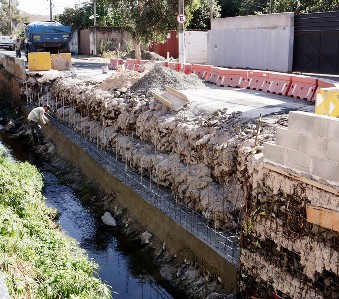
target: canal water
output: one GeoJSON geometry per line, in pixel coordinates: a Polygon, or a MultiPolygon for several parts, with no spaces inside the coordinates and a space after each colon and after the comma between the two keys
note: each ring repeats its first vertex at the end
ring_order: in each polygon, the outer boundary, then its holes
{"type": "MultiPolygon", "coordinates": [[[[99,216],[92,213],[89,208],[83,205],[70,187],[61,184],[53,174],[44,170],[44,166],[38,166],[44,177],[45,184],[44,193],[47,205],[58,210],[61,214],[59,221],[61,229],[67,234],[78,241],[79,245],[85,250],[89,258],[94,260],[99,265],[98,274],[99,278],[107,283],[112,289],[113,298],[129,299],[146,298],[186,298],[183,294],[175,290],[168,282],[161,280],[158,267],[152,263],[151,253],[140,246],[140,242],[134,239],[129,239],[116,228],[108,227],[103,224],[99,216]]],[[[34,157],[28,148],[25,149],[19,139],[12,138],[0,125],[0,147],[14,159],[21,161],[28,161],[34,164],[34,157]]]]}

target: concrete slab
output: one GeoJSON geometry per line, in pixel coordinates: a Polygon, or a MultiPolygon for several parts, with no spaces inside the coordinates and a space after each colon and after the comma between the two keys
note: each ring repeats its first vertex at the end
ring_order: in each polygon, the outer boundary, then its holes
{"type": "Polygon", "coordinates": [[[299,111],[314,112],[314,104],[303,100],[295,99],[283,96],[271,94],[259,91],[253,90],[231,88],[219,87],[212,85],[202,89],[186,90],[179,91],[187,96],[190,102],[189,106],[196,106],[203,110],[213,110],[227,108],[227,113],[238,111],[242,111],[242,118],[256,118],[260,115],[265,116],[273,114],[287,114],[291,111],[299,111]]]}

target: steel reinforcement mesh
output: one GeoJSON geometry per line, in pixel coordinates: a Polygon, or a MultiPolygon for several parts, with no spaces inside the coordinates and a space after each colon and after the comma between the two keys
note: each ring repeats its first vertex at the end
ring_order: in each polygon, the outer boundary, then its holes
{"type": "Polygon", "coordinates": [[[306,205],[310,203],[303,193],[304,185],[297,182],[294,194],[287,195],[282,193],[273,195],[269,187],[264,186],[261,192],[248,200],[244,212],[243,226],[244,232],[240,240],[241,254],[241,259],[239,267],[239,291],[242,298],[260,299],[277,298],[334,299],[339,298],[339,233],[308,222],[306,215],[306,205]],[[310,262],[313,256],[317,257],[314,262],[310,262]],[[253,259],[254,263],[248,263],[249,259],[253,259]],[[321,258],[322,260],[323,266],[319,266],[321,258]],[[315,275],[306,275],[311,272],[315,275]]]}

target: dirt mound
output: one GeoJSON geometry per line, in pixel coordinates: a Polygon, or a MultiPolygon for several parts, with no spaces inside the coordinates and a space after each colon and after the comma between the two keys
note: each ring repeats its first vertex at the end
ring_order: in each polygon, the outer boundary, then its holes
{"type": "Polygon", "coordinates": [[[131,86],[131,90],[137,93],[143,93],[147,94],[153,91],[160,91],[164,90],[164,85],[167,85],[173,88],[180,90],[201,88],[205,86],[201,79],[200,79],[194,74],[187,75],[183,73],[178,72],[166,67],[157,67],[152,70],[131,86]]]}
{"type": "MultiPolygon", "coordinates": [[[[141,53],[141,59],[145,60],[160,61],[165,60],[165,58],[161,56],[154,52],[146,51],[142,50],[141,53]]],[[[135,50],[132,50],[131,52],[127,54],[123,57],[121,58],[126,59],[135,59],[135,50]]]]}

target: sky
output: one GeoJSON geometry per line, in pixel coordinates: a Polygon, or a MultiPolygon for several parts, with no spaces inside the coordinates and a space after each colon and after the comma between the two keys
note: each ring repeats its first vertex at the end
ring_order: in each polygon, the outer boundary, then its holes
{"type": "MultiPolygon", "coordinates": [[[[19,9],[30,14],[43,15],[49,15],[50,0],[19,0],[19,9]]],[[[53,15],[62,13],[65,7],[74,7],[75,4],[79,4],[80,3],[89,1],[90,0],[84,1],[86,0],[52,0],[53,8],[52,13],[53,11],[53,15]]]]}

